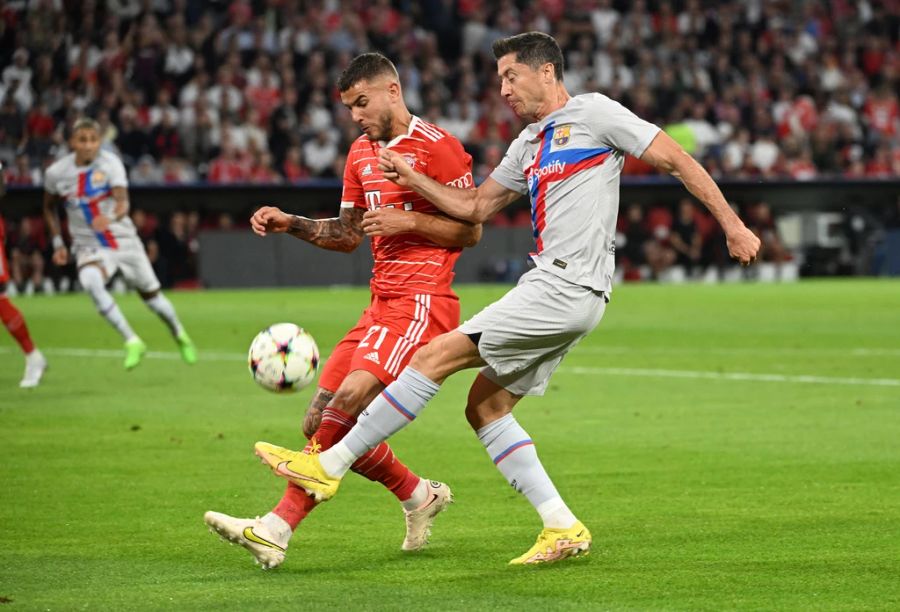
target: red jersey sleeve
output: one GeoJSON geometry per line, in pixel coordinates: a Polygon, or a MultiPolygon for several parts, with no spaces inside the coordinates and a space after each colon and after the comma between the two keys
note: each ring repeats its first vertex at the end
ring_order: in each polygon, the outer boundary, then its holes
{"type": "Polygon", "coordinates": [[[447,135],[431,145],[431,155],[427,170],[427,175],[444,185],[460,188],[471,188],[475,187],[472,172],[472,157],[464,149],[460,142],[453,136],[447,135]]]}
{"type": "Polygon", "coordinates": [[[343,187],[340,206],[343,208],[366,208],[364,190],[358,172],[358,156],[356,147],[353,147],[346,161],[343,176],[343,187]]]}

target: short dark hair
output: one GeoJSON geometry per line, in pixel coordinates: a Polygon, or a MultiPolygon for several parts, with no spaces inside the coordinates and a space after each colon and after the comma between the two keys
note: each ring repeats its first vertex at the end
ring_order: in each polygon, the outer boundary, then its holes
{"type": "Polygon", "coordinates": [[[399,76],[395,66],[389,59],[380,53],[374,52],[359,55],[355,57],[341,74],[338,80],[339,91],[345,92],[358,82],[364,80],[370,80],[379,76],[392,76],[399,80],[399,76]]]}
{"type": "Polygon", "coordinates": [[[563,54],[556,40],[551,36],[544,33],[535,31],[516,35],[494,41],[491,47],[496,60],[513,52],[516,56],[516,61],[527,65],[534,70],[537,70],[546,63],[551,63],[554,68],[557,81],[562,81],[564,64],[563,54]]]}

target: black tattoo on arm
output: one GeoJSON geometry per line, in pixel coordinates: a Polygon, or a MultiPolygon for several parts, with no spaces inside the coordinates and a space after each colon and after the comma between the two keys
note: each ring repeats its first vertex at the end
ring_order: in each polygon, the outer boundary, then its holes
{"type": "Polygon", "coordinates": [[[303,434],[310,439],[319,427],[324,409],[330,402],[334,396],[334,392],[319,388],[311,401],[303,422],[303,434]]]}
{"type": "Polygon", "coordinates": [[[317,220],[299,216],[293,216],[291,220],[290,234],[325,249],[343,252],[350,252],[357,248],[365,236],[361,224],[365,210],[355,208],[341,208],[339,217],[317,220]]]}

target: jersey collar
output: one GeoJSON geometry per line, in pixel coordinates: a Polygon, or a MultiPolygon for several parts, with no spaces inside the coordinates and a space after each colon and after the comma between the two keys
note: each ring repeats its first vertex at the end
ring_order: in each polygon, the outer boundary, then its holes
{"type": "Polygon", "coordinates": [[[379,141],[379,145],[385,148],[389,148],[396,145],[405,138],[407,138],[411,136],[416,126],[421,120],[415,115],[411,115],[411,120],[406,134],[402,134],[395,137],[391,140],[389,142],[379,141]]]}

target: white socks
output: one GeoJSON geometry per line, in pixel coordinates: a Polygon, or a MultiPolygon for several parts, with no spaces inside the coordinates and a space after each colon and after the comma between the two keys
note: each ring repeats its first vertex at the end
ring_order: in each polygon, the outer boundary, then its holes
{"type": "Polygon", "coordinates": [[[177,337],[182,333],[183,329],[173,305],[162,293],[158,293],[152,298],[145,300],[145,304],[163,320],[169,328],[173,336],[177,337]]]}
{"type": "Polygon", "coordinates": [[[88,265],[81,268],[78,273],[80,283],[92,298],[99,313],[122,335],[126,342],[136,337],[136,335],[130,326],[111,295],[106,288],[103,273],[97,266],[88,265]]]}
{"type": "Polygon", "coordinates": [[[496,466],[512,486],[526,497],[542,518],[545,528],[556,528],[565,529],[571,527],[577,520],[563,501],[539,460],[533,443],[526,431],[518,424],[512,414],[507,415],[479,429],[476,433],[496,466]]]}
{"type": "Polygon", "coordinates": [[[407,511],[411,511],[415,510],[425,503],[428,498],[428,485],[426,480],[420,478],[418,484],[414,490],[410,498],[401,502],[402,507],[407,511]]]}
{"type": "Polygon", "coordinates": [[[374,399],[358,418],[356,424],[341,441],[319,455],[322,466],[327,473],[334,477],[342,477],[359,457],[413,421],[426,404],[439,390],[440,386],[411,367],[405,367],[396,380],[374,399]]]}
{"type": "Polygon", "coordinates": [[[260,518],[260,522],[268,529],[270,533],[279,545],[286,547],[293,533],[289,524],[282,518],[272,512],[270,512],[260,518]]]}

